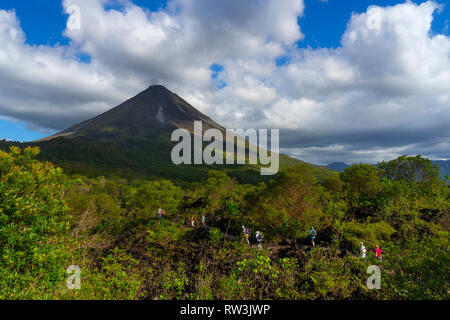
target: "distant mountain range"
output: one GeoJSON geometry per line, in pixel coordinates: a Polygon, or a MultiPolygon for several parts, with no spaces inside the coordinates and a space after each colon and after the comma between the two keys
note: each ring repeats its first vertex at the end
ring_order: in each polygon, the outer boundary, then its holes
{"type": "Polygon", "coordinates": [[[439,166],[440,170],[440,177],[443,178],[446,176],[450,176],[450,160],[436,160],[431,162],[439,166]]]}
{"type": "MultiPolygon", "coordinates": [[[[241,183],[254,183],[271,180],[274,176],[260,176],[259,165],[174,165],[171,160],[171,151],[176,142],[172,142],[170,138],[174,129],[181,128],[193,132],[194,121],[202,121],[203,131],[213,128],[225,133],[225,128],[202,113],[180,97],[163,86],[155,84],[132,98],[102,114],[75,125],[59,133],[37,141],[26,143],[0,141],[0,149],[8,149],[9,145],[25,146],[39,146],[41,150],[40,160],[50,161],[60,166],[69,174],[82,174],[88,176],[96,176],[101,175],[134,178],[166,178],[188,182],[201,181],[210,169],[223,170],[241,183]]],[[[337,173],[324,167],[311,164],[280,154],[280,169],[293,166],[302,165],[312,168],[319,180],[337,173]]],[[[247,142],[246,148],[253,147],[247,142]]]]}
{"type": "Polygon", "coordinates": [[[342,172],[346,169],[345,168],[351,166],[343,162],[334,162],[329,164],[326,167],[333,170],[340,172],[342,172]]]}
{"type": "MultiPolygon", "coordinates": [[[[439,169],[440,169],[439,173],[441,178],[444,179],[445,177],[450,175],[450,160],[435,160],[431,163],[438,165],[439,169]]],[[[352,166],[343,162],[333,162],[326,166],[328,168],[339,172],[343,172],[345,168],[352,166]]]]}

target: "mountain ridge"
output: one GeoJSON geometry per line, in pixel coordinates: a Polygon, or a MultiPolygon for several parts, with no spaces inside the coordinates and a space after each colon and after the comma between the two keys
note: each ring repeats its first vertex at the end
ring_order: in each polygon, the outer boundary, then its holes
{"type": "MultiPolygon", "coordinates": [[[[450,175],[450,160],[431,160],[431,162],[439,167],[439,175],[441,179],[445,179],[445,177],[450,175]]],[[[340,172],[343,172],[346,168],[352,166],[348,164],[343,162],[334,162],[324,166],[326,167],[333,170],[340,172]]]]}

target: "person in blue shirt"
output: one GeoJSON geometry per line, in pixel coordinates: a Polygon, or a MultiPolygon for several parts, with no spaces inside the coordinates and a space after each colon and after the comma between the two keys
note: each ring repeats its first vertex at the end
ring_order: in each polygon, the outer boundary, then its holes
{"type": "Polygon", "coordinates": [[[316,230],[314,230],[314,227],[311,227],[310,234],[312,245],[314,248],[315,246],[315,238],[317,234],[316,230]]]}
{"type": "Polygon", "coordinates": [[[263,249],[262,244],[262,236],[259,230],[258,232],[257,230],[256,234],[256,238],[258,246],[258,249],[262,250],[263,249]]]}

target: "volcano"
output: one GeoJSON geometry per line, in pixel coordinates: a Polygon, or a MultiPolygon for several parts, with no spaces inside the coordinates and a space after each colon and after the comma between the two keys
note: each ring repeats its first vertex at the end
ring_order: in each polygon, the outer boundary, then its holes
{"type": "MultiPolygon", "coordinates": [[[[225,171],[229,176],[241,183],[256,183],[269,180],[270,176],[260,176],[260,165],[241,164],[227,165],[174,165],[171,160],[171,152],[176,142],[170,141],[173,130],[181,128],[194,133],[194,121],[201,121],[203,132],[209,129],[217,129],[225,135],[226,129],[198,110],[176,94],[161,85],[153,85],[132,98],[113,108],[97,116],[74,125],[63,131],[43,139],[29,143],[7,142],[0,142],[0,149],[8,149],[11,144],[21,147],[38,146],[41,150],[39,160],[52,162],[64,169],[67,174],[81,174],[89,177],[112,176],[130,179],[170,179],[182,182],[201,182],[212,169],[225,171]]],[[[280,168],[302,165],[313,166],[318,178],[330,175],[332,171],[319,166],[315,166],[293,158],[280,154],[280,168]]],[[[247,143],[246,147],[255,147],[247,143]]]]}
{"type": "Polygon", "coordinates": [[[192,106],[182,98],[161,85],[153,85],[132,98],[102,114],[73,126],[61,132],[49,137],[39,140],[40,141],[46,141],[61,137],[69,138],[86,137],[97,139],[115,141],[126,140],[130,138],[136,139],[143,138],[153,138],[162,132],[171,132],[179,127],[187,130],[193,132],[194,121],[202,121],[204,131],[211,128],[218,129],[225,134],[225,128],[221,126],[192,106]]]}

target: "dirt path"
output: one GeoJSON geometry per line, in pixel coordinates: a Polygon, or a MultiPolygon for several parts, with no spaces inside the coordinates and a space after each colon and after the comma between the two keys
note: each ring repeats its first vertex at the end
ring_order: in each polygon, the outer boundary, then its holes
{"type": "MultiPolygon", "coordinates": [[[[309,244],[298,244],[294,242],[280,243],[266,242],[265,244],[263,241],[263,249],[269,252],[271,256],[284,257],[298,257],[299,255],[303,255],[307,252],[315,248],[324,251],[330,251],[333,250],[329,247],[317,245],[314,247],[309,244]]],[[[216,228],[207,225],[205,226],[200,225],[193,228],[190,226],[185,225],[181,227],[184,229],[207,230],[211,230],[216,228]]],[[[225,237],[227,241],[239,239],[242,237],[231,234],[225,235],[225,232],[219,229],[221,234],[225,237]]],[[[257,244],[251,242],[250,246],[256,248],[257,248],[257,244]]],[[[244,241],[242,245],[247,245],[244,241]]],[[[339,250],[339,254],[344,253],[339,250]]]]}

